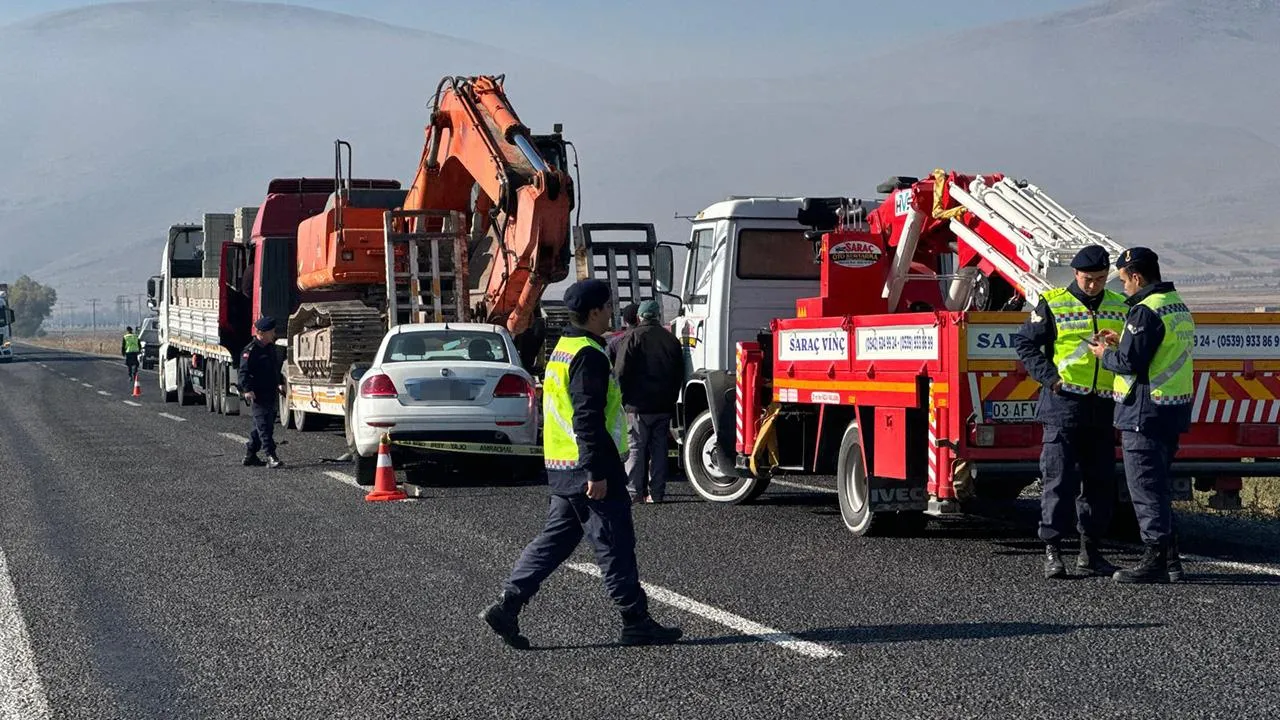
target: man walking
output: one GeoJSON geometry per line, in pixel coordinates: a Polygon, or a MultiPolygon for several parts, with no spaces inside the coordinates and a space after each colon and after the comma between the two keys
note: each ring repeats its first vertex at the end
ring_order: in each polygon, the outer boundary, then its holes
{"type": "Polygon", "coordinates": [[[122,339],[121,352],[125,361],[130,380],[133,380],[137,375],[139,363],[138,359],[141,349],[139,337],[134,332],[132,326],[127,326],[126,331],[122,339]]]}
{"type": "Polygon", "coordinates": [[[255,324],[255,339],[248,344],[242,352],[238,371],[238,386],[244,399],[250,404],[253,426],[243,462],[244,466],[261,466],[265,464],[271,468],[280,468],[284,464],[277,456],[273,433],[279,407],[278,393],[282,392],[284,380],[281,371],[282,364],[274,347],[276,336],[274,318],[262,317],[255,324]],[[266,464],[256,455],[260,449],[265,450],[267,458],[266,464]]]}
{"type": "Polygon", "coordinates": [[[661,626],[649,614],[646,594],[639,581],[631,506],[627,499],[622,458],[627,452],[626,423],[620,392],[605,351],[602,336],[611,323],[611,292],[607,283],[594,279],[579,281],[566,290],[564,300],[571,317],[547,364],[543,392],[544,456],[551,492],[548,519],[542,533],[525,548],[506,581],[500,600],[482,611],[480,618],[511,647],[527,650],[530,642],[519,632],[518,615],[553,571],[569,558],[585,534],[594,549],[607,592],[622,614],[622,645],[665,644],[680,639],[681,629],[661,626]]]}
{"type": "Polygon", "coordinates": [[[628,490],[634,502],[659,503],[664,499],[668,465],[667,459],[670,423],[685,379],[683,353],[679,341],[660,324],[661,306],[657,300],[647,300],[640,305],[638,311],[639,323],[620,344],[615,368],[630,426],[629,455],[627,460],[628,490]]]}
{"type": "Polygon", "coordinates": [[[1127,482],[1139,525],[1145,553],[1136,567],[1115,572],[1114,580],[1127,583],[1162,583],[1181,576],[1181,564],[1174,542],[1171,469],[1181,434],[1189,429],[1194,395],[1192,351],[1195,332],[1193,317],[1172,283],[1162,281],[1157,254],[1148,248],[1137,247],[1126,250],[1116,262],[1128,299],[1129,311],[1121,333],[1103,332],[1091,351],[1101,360],[1102,367],[1114,373],[1115,427],[1122,431],[1121,443],[1127,482]]]}
{"type": "Polygon", "coordinates": [[[1104,247],[1092,245],[1079,250],[1072,262],[1076,280],[1071,285],[1044,293],[1036,307],[1013,338],[1013,344],[1028,373],[1041,385],[1036,418],[1044,427],[1040,462],[1042,481],[1041,518],[1038,535],[1046,543],[1044,577],[1052,579],[1068,577],[1061,555],[1060,540],[1070,532],[1074,513],[1080,538],[1080,551],[1075,565],[1086,574],[1110,576],[1117,570],[1102,555],[1098,546],[1110,523],[1116,497],[1112,386],[1112,376],[1090,352],[1090,342],[1099,332],[1122,330],[1127,309],[1122,295],[1105,288],[1111,259],[1104,247]]]}

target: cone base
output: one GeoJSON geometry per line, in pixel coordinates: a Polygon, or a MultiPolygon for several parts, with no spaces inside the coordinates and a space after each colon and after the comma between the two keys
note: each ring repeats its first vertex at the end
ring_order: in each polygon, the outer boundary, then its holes
{"type": "Polygon", "coordinates": [[[365,496],[365,500],[373,502],[378,501],[395,501],[408,499],[407,494],[402,491],[398,490],[375,490],[370,492],[365,496]]]}

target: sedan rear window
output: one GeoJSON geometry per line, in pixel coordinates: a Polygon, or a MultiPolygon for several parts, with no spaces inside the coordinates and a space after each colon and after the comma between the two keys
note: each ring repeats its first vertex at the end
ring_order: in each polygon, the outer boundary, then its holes
{"type": "Polygon", "coordinates": [[[486,361],[509,362],[505,343],[501,336],[492,332],[478,331],[433,330],[399,333],[391,338],[382,362],[443,361],[486,361]]]}

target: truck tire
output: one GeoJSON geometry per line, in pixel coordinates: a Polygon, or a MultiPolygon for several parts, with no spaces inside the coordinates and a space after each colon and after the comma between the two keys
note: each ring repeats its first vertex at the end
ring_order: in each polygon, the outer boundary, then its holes
{"type": "Polygon", "coordinates": [[[292,414],[289,403],[290,386],[286,383],[284,389],[284,394],[279,396],[277,416],[277,420],[282,428],[289,429],[294,426],[292,414]]]}
{"type": "Polygon", "coordinates": [[[181,406],[189,406],[195,404],[194,392],[191,390],[188,374],[185,365],[180,362],[178,369],[177,389],[178,404],[181,406]]]}
{"type": "Polygon", "coordinates": [[[838,456],[837,477],[837,494],[841,518],[846,528],[856,536],[862,536],[870,531],[875,521],[875,514],[871,511],[869,478],[864,467],[860,445],[860,434],[856,424],[850,423],[843,436],[838,456]]]}
{"type": "Polygon", "coordinates": [[[210,414],[214,414],[218,412],[217,406],[216,377],[216,361],[206,362],[204,377],[204,385],[203,389],[206,408],[210,414]]]}
{"type": "Polygon", "coordinates": [[[725,476],[715,465],[710,454],[714,449],[716,441],[711,410],[699,414],[690,426],[682,448],[682,457],[686,476],[697,494],[707,501],[725,504],[739,504],[748,503],[756,499],[768,488],[769,478],[725,476]]]}
{"type": "Polygon", "coordinates": [[[310,432],[319,429],[323,424],[323,417],[318,413],[309,412],[302,409],[292,409],[293,416],[292,420],[296,429],[302,432],[310,432]]]}

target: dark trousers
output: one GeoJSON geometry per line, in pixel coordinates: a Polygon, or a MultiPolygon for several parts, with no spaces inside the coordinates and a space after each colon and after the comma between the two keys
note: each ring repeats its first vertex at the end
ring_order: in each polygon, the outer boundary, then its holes
{"type": "Polygon", "coordinates": [[[1127,486],[1132,500],[1143,543],[1168,545],[1172,538],[1173,526],[1171,465],[1178,451],[1179,433],[1155,432],[1148,433],[1125,431],[1122,435],[1122,447],[1127,486]]]}
{"type": "Polygon", "coordinates": [[[647,614],[647,597],[640,584],[635,553],[635,536],[630,503],[627,497],[592,500],[582,494],[569,496],[552,495],[546,525],[540,534],[524,549],[505,585],[506,592],[513,594],[526,603],[536,594],[544,581],[570,557],[585,534],[595,553],[597,563],[601,569],[607,593],[620,610],[625,619],[641,619],[647,614]]]}
{"type": "Polygon", "coordinates": [[[629,454],[626,464],[628,479],[628,490],[632,495],[641,496],[651,495],[656,502],[664,498],[667,479],[670,414],[642,414],[629,412],[629,454]]]}
{"type": "Polygon", "coordinates": [[[262,448],[269,454],[274,454],[276,449],[273,433],[277,419],[278,407],[275,403],[261,403],[256,401],[251,404],[251,409],[253,428],[245,450],[250,453],[256,453],[262,448]]]}
{"type": "Polygon", "coordinates": [[[136,373],[139,365],[138,358],[138,353],[125,353],[124,357],[129,376],[131,379],[136,373]]]}
{"type": "Polygon", "coordinates": [[[1074,515],[1078,532],[1083,538],[1100,539],[1106,534],[1114,509],[1116,494],[1114,430],[1108,426],[1066,428],[1045,424],[1041,457],[1041,468],[1043,487],[1039,536],[1046,543],[1055,543],[1070,532],[1074,515]]]}

